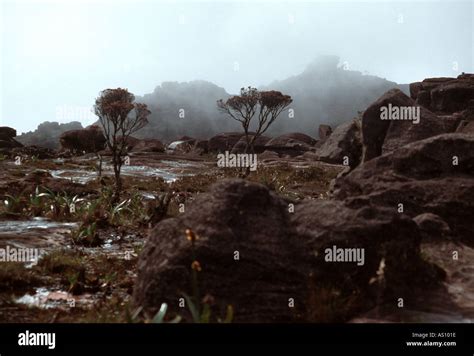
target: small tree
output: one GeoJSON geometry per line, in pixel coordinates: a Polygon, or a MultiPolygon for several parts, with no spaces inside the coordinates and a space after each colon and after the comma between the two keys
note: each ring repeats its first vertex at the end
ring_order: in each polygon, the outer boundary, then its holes
{"type": "Polygon", "coordinates": [[[270,126],[277,118],[283,110],[291,104],[292,100],[291,96],[285,95],[278,91],[259,91],[255,88],[250,87],[242,88],[240,95],[231,97],[225,101],[221,99],[217,101],[217,108],[231,118],[241,123],[243,129],[246,142],[245,152],[247,153],[249,149],[253,154],[254,150],[254,144],[259,137],[265,133],[270,126]],[[253,117],[257,117],[255,134],[249,135],[253,117]]]}
{"type": "Polygon", "coordinates": [[[114,201],[119,200],[122,184],[120,175],[122,166],[124,162],[124,157],[127,153],[127,141],[130,136],[145,126],[148,122],[147,116],[151,113],[145,104],[139,103],[135,103],[135,97],[126,89],[118,88],[116,89],[107,89],[101,92],[94,105],[94,112],[99,118],[106,140],[106,145],[110,149],[112,156],[112,163],[114,172],[115,182],[114,201]]]}

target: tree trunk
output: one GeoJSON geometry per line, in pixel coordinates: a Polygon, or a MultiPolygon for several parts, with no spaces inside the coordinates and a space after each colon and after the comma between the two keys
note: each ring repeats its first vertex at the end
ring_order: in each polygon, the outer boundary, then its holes
{"type": "Polygon", "coordinates": [[[103,159],[101,155],[99,154],[97,154],[99,162],[98,169],[98,177],[101,178],[102,174],[102,169],[103,159]]]}
{"type": "Polygon", "coordinates": [[[121,171],[121,157],[117,157],[117,156],[118,155],[114,154],[113,159],[113,166],[115,182],[115,189],[113,198],[113,202],[115,203],[119,201],[122,188],[122,183],[120,175],[121,171]]]}

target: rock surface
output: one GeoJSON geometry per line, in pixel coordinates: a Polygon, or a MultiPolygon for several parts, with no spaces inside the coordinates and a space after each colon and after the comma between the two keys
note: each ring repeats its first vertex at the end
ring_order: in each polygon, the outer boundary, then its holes
{"type": "Polygon", "coordinates": [[[367,161],[379,156],[384,153],[390,152],[407,144],[440,134],[454,132],[458,126],[461,119],[459,116],[437,116],[426,108],[418,106],[413,100],[398,89],[392,89],[386,93],[375,102],[367,108],[362,117],[362,135],[364,147],[364,154],[363,161],[367,161]],[[417,120],[400,119],[388,120],[382,120],[381,115],[382,109],[391,107],[399,109],[404,108],[408,108],[408,110],[414,110],[413,114],[418,116],[411,116],[417,120]]]}
{"type": "Polygon", "coordinates": [[[24,146],[13,138],[16,137],[16,130],[10,127],[3,126],[5,127],[0,127],[0,149],[7,150],[7,151],[12,149],[14,148],[21,147],[24,146]]]}
{"type": "Polygon", "coordinates": [[[97,125],[93,125],[85,129],[66,131],[60,137],[60,143],[62,149],[67,150],[78,152],[96,152],[104,149],[106,140],[102,131],[97,125]]]}
{"type": "Polygon", "coordinates": [[[352,206],[363,206],[369,204],[388,207],[396,212],[399,208],[399,204],[403,204],[403,213],[411,217],[415,217],[420,214],[431,213],[440,216],[449,226],[455,237],[462,240],[466,243],[474,244],[472,232],[474,228],[473,212],[474,208],[474,137],[462,134],[443,134],[407,145],[395,151],[385,154],[358,167],[350,173],[336,182],[334,196],[338,199],[344,200],[352,206]]]}
{"type": "MultiPolygon", "coordinates": [[[[265,145],[272,139],[270,137],[266,136],[261,136],[257,138],[253,144],[254,148],[254,153],[258,154],[263,152],[267,149],[265,145]]],[[[234,146],[232,150],[232,153],[244,153],[247,145],[245,137],[241,137],[241,138],[234,146]]],[[[255,136],[254,135],[250,135],[249,139],[251,139],[255,136]]],[[[248,148],[247,153],[251,153],[250,148],[248,148]]]]}
{"type": "Polygon", "coordinates": [[[319,160],[326,162],[335,164],[348,165],[351,167],[355,167],[361,162],[362,149],[360,121],[356,119],[338,126],[325,142],[321,146],[316,152],[319,160]]]}
{"type": "MultiPolygon", "coordinates": [[[[139,260],[137,281],[134,290],[134,302],[152,313],[164,302],[168,302],[171,309],[177,312],[178,299],[185,293],[191,294],[191,267],[194,257],[202,269],[198,274],[201,296],[210,295],[220,306],[230,304],[235,308],[235,322],[341,321],[358,311],[371,307],[363,297],[372,293],[369,282],[376,274],[382,259],[386,260],[385,277],[393,289],[409,291],[412,283],[421,283],[405,276],[413,274],[415,268],[417,276],[423,276],[425,267],[418,255],[419,239],[417,225],[410,219],[385,209],[369,207],[351,208],[339,201],[313,201],[296,205],[294,214],[288,213],[288,203],[261,185],[237,179],[220,181],[212,187],[209,193],[202,194],[180,217],[162,221],[152,231],[139,260]],[[325,262],[325,252],[335,246],[343,248],[365,248],[365,260],[363,264],[325,262]],[[321,302],[321,298],[334,298],[334,303],[351,300],[341,311],[330,315],[321,302]],[[190,229],[198,236],[194,245],[186,239],[186,229],[190,229]],[[289,300],[295,301],[295,308],[289,307],[289,300]]],[[[384,293],[392,293],[387,288],[384,293]]]]}
{"type": "Polygon", "coordinates": [[[240,140],[243,135],[243,132],[229,132],[225,133],[221,133],[214,136],[209,139],[208,144],[208,150],[212,152],[222,153],[226,151],[231,151],[235,144],[240,140]]]}

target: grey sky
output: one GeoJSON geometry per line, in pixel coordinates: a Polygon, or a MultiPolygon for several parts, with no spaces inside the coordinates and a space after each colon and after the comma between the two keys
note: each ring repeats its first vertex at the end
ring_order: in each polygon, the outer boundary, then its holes
{"type": "Polygon", "coordinates": [[[474,72],[473,22],[474,12],[472,2],[387,2],[323,2],[241,1],[237,2],[69,0],[59,1],[1,0],[0,27],[1,33],[0,124],[15,127],[20,132],[32,130],[43,121],[67,122],[75,119],[87,124],[93,121],[90,109],[99,91],[109,87],[125,87],[137,95],[148,93],[163,81],[188,81],[196,79],[208,80],[235,94],[241,86],[259,86],[300,73],[318,54],[338,54],[349,68],[376,75],[401,83],[411,82],[434,76],[454,76],[462,72],[474,72]]]}

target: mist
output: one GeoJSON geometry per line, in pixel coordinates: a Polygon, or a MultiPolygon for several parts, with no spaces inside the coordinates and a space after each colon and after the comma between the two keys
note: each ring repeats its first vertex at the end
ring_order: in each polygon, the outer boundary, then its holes
{"type": "MultiPolygon", "coordinates": [[[[305,72],[310,64],[321,55],[337,55],[344,70],[373,75],[394,83],[409,83],[429,77],[452,76],[473,71],[473,6],[471,2],[276,2],[206,2],[180,1],[171,3],[163,1],[12,1],[6,0],[0,6],[1,52],[0,125],[15,127],[19,133],[33,130],[44,121],[70,122],[79,121],[85,126],[97,120],[90,110],[96,96],[104,88],[125,87],[139,97],[144,97],[166,82],[186,82],[202,80],[212,83],[232,95],[245,86],[268,87],[305,72]]],[[[341,121],[346,114],[332,113],[325,111],[319,121],[341,121]]],[[[210,107],[216,104],[212,95],[209,99],[210,107]]],[[[338,94],[333,90],[331,96],[338,94]]]]}

